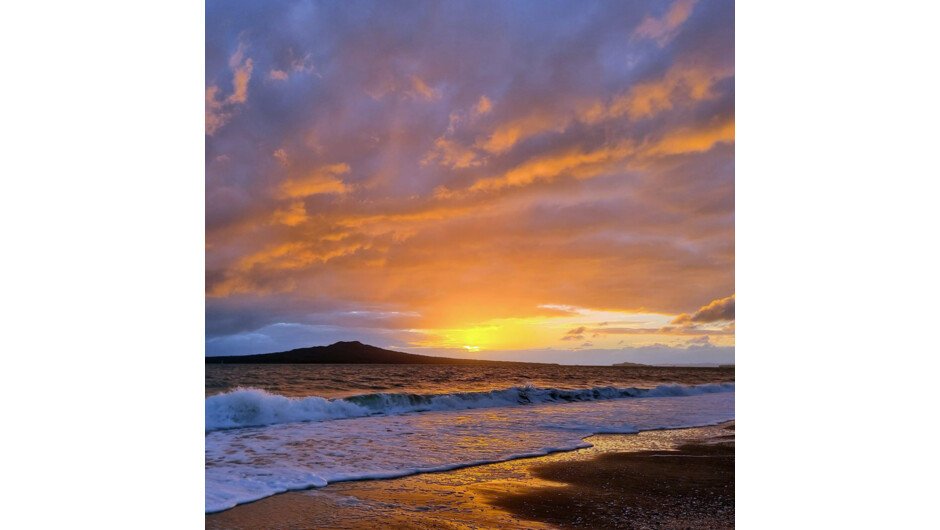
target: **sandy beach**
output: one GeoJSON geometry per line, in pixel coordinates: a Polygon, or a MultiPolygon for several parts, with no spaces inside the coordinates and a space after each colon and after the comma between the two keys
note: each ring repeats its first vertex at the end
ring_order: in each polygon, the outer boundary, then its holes
{"type": "Polygon", "coordinates": [[[479,528],[734,528],[734,422],[712,427],[645,432],[629,435],[596,435],[584,439],[594,447],[545,456],[394,479],[334,483],[323,488],[283,493],[205,517],[206,528],[362,528],[373,527],[466,529],[479,528]]]}

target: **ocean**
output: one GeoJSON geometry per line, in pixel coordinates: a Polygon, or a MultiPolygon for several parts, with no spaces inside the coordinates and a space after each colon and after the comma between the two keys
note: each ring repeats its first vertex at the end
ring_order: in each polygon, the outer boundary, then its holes
{"type": "Polygon", "coordinates": [[[206,365],[205,434],[205,511],[210,514],[285,491],[319,487],[338,481],[390,478],[534,456],[586,447],[583,437],[603,433],[623,433],[713,425],[734,419],[734,368],[571,366],[336,365],[232,365],[206,365]]]}

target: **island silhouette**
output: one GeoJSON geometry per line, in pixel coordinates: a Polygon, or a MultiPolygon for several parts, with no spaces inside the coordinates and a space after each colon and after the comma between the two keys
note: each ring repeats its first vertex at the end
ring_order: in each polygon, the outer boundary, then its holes
{"type": "Polygon", "coordinates": [[[450,358],[405,353],[381,348],[356,341],[340,341],[327,346],[314,346],[273,353],[230,356],[205,356],[205,364],[427,364],[450,365],[502,365],[557,366],[557,363],[540,363],[450,358]]]}

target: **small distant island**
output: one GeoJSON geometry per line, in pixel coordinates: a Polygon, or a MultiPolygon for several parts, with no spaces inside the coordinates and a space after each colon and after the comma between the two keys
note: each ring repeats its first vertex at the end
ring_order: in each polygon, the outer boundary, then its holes
{"type": "Polygon", "coordinates": [[[405,353],[381,348],[365,344],[358,341],[342,341],[326,346],[317,346],[272,353],[234,356],[205,356],[205,364],[422,364],[451,365],[493,365],[510,366],[517,365],[540,366],[558,365],[554,363],[538,363],[448,358],[405,353]]]}
{"type": "Polygon", "coordinates": [[[614,363],[612,366],[619,367],[632,367],[655,368],[708,368],[733,369],[735,365],[733,364],[698,363],[682,364],[648,364],[628,362],[614,363]]]}

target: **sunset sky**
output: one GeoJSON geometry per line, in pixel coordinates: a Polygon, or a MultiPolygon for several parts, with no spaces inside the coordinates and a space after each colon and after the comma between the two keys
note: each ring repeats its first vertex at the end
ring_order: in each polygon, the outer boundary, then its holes
{"type": "Polygon", "coordinates": [[[206,3],[206,355],[262,353],[349,340],[422,354],[588,364],[628,361],[673,363],[732,362],[734,341],[734,163],[735,135],[734,2],[709,0],[574,2],[338,2],[211,0],[206,3]]]}

